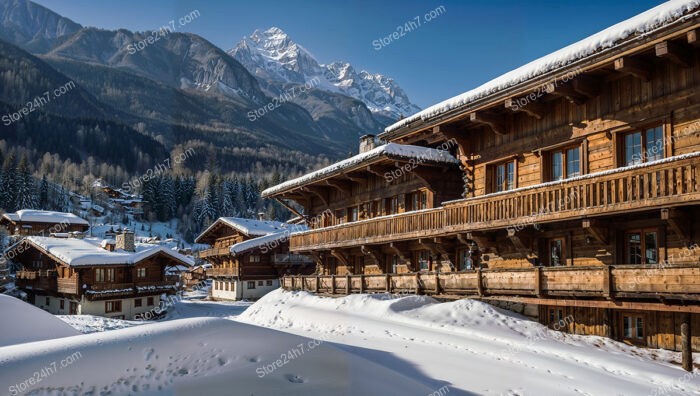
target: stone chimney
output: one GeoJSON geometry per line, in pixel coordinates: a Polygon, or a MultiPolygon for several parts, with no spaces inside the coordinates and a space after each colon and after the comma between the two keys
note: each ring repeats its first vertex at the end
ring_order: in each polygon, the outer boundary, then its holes
{"type": "Polygon", "coordinates": [[[372,134],[368,134],[360,137],[359,153],[364,153],[376,148],[376,136],[372,134]]]}
{"type": "Polygon", "coordinates": [[[131,252],[135,252],[135,236],[133,232],[126,228],[122,232],[116,235],[116,241],[115,250],[122,250],[131,252]]]}

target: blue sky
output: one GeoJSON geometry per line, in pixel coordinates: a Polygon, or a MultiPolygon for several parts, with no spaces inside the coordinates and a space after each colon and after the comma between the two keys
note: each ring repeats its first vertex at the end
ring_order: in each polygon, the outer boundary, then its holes
{"type": "Polygon", "coordinates": [[[282,1],[268,0],[238,1],[166,1],[123,0],[110,2],[87,0],[38,0],[37,2],[83,25],[109,29],[154,30],[195,10],[199,11],[199,17],[179,30],[197,33],[223,49],[229,49],[243,37],[255,30],[276,26],[284,30],[297,42],[309,50],[322,63],[340,60],[351,62],[356,68],[384,74],[395,79],[407,92],[412,101],[423,108],[473,88],[501,74],[659,4],[660,0],[611,1],[607,0],[488,1],[476,0],[463,1],[433,0],[413,1],[318,0],[282,1]],[[422,20],[421,26],[378,50],[372,41],[388,36],[417,16],[422,20]],[[426,24],[423,15],[444,6],[444,12],[426,24]]]}

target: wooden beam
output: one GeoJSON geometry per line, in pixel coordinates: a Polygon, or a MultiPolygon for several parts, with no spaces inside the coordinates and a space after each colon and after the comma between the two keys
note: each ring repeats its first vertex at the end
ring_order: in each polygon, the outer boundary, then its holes
{"type": "Polygon", "coordinates": [[[302,187],[302,191],[306,191],[311,193],[315,195],[323,202],[324,206],[328,206],[329,204],[329,200],[327,191],[323,191],[322,189],[315,187],[309,186],[305,186],[307,187],[302,187]]]}
{"type": "Polygon", "coordinates": [[[374,249],[367,245],[361,245],[361,252],[365,255],[372,257],[376,265],[382,269],[380,256],[381,258],[381,252],[380,252],[375,249],[374,249]]]}
{"type": "Polygon", "coordinates": [[[303,218],[305,218],[305,216],[291,206],[289,205],[280,198],[276,197],[274,199],[279,203],[297,216],[303,218]]]}
{"type": "Polygon", "coordinates": [[[359,184],[363,184],[367,182],[367,178],[365,177],[358,176],[349,174],[350,173],[347,173],[343,175],[345,178],[351,181],[359,184]]]}
{"type": "Polygon", "coordinates": [[[493,241],[491,239],[488,235],[484,233],[474,232],[467,232],[465,235],[466,238],[475,242],[481,252],[491,252],[498,255],[499,251],[497,244],[493,241]]]}
{"type": "Polygon", "coordinates": [[[650,64],[643,61],[637,58],[626,57],[622,57],[614,60],[614,68],[616,71],[631,75],[643,81],[647,82],[651,80],[652,72],[652,68],[650,64]]]}
{"type": "Polygon", "coordinates": [[[351,267],[347,259],[343,253],[341,251],[333,249],[330,253],[334,257],[341,263],[341,265],[345,266],[348,273],[351,273],[350,268],[351,270],[351,267]]]}
{"type": "Polygon", "coordinates": [[[661,209],[661,218],[668,226],[671,230],[683,243],[685,247],[689,247],[691,240],[691,231],[690,216],[678,209],[661,209]]]}
{"type": "Polygon", "coordinates": [[[692,62],[692,55],[688,48],[686,48],[677,42],[666,41],[655,44],[655,53],[657,57],[667,59],[683,67],[690,67],[692,62]]]}
{"type": "Polygon", "coordinates": [[[600,95],[602,87],[602,82],[600,78],[599,78],[584,74],[576,77],[572,82],[573,89],[577,92],[589,98],[594,98],[600,95]]]}
{"type": "Polygon", "coordinates": [[[587,233],[601,244],[605,245],[609,245],[609,237],[608,230],[609,228],[607,224],[601,221],[593,219],[586,219],[582,221],[582,226],[587,233]]]}
{"type": "Polygon", "coordinates": [[[508,134],[509,130],[508,126],[506,122],[504,122],[503,117],[499,117],[485,113],[481,112],[473,112],[469,114],[469,120],[473,123],[486,125],[490,127],[494,133],[500,135],[504,135],[508,134]]]}
{"type": "Polygon", "coordinates": [[[576,307],[605,308],[627,310],[655,311],[672,312],[677,312],[700,313],[700,305],[670,305],[661,303],[643,302],[613,301],[551,298],[522,297],[517,296],[500,296],[496,297],[488,297],[483,299],[517,302],[528,304],[576,307]]]}
{"type": "Polygon", "coordinates": [[[587,97],[575,90],[572,84],[564,83],[550,83],[545,86],[546,92],[553,95],[562,97],[566,98],[570,102],[579,105],[585,103],[588,99],[587,97]]]}
{"type": "Polygon", "coordinates": [[[336,189],[338,191],[342,194],[347,195],[351,195],[351,187],[350,183],[342,181],[336,181],[326,180],[325,183],[329,186],[336,189]]]}
{"type": "Polygon", "coordinates": [[[511,228],[506,232],[508,232],[507,237],[515,247],[517,252],[523,257],[521,258],[527,259],[534,255],[533,254],[532,249],[527,247],[523,242],[515,229],[511,228]]]}
{"type": "Polygon", "coordinates": [[[406,258],[403,252],[396,243],[392,242],[390,243],[389,243],[388,247],[394,254],[398,256],[401,261],[406,262],[410,262],[410,260],[406,258]]]}
{"type": "Polygon", "coordinates": [[[514,99],[510,98],[505,100],[505,108],[510,109],[515,112],[522,112],[526,114],[539,120],[543,118],[545,114],[545,106],[541,102],[537,102],[531,101],[526,97],[519,100],[514,99]]]}
{"type": "Polygon", "coordinates": [[[700,47],[700,36],[698,33],[698,29],[694,29],[690,31],[688,31],[686,35],[688,44],[694,47],[700,47]]]}

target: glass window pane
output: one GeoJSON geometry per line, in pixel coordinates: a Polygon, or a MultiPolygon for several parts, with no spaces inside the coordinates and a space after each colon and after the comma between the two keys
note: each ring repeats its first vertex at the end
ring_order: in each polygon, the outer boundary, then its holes
{"type": "Polygon", "coordinates": [[[643,160],[641,152],[642,147],[641,144],[641,134],[642,133],[638,132],[625,135],[625,143],[624,147],[625,153],[625,165],[632,165],[637,164],[642,162],[643,160]]]}
{"type": "Polygon", "coordinates": [[[628,338],[632,338],[632,333],[631,318],[624,315],[623,320],[623,327],[624,337],[628,338]]]}
{"type": "Polygon", "coordinates": [[[515,173],[515,167],[514,162],[511,162],[507,163],[507,185],[505,189],[510,190],[514,189],[515,185],[515,179],[514,181],[515,173]]]}
{"type": "Polygon", "coordinates": [[[556,152],[552,153],[552,159],[551,157],[552,165],[552,175],[551,177],[552,181],[561,180],[563,177],[563,165],[562,161],[563,157],[561,150],[556,152]]]}
{"type": "Polygon", "coordinates": [[[562,257],[563,245],[562,240],[553,240],[550,244],[550,262],[552,266],[559,266],[563,265],[562,261],[562,257]]]}
{"type": "Polygon", "coordinates": [[[566,172],[566,177],[568,178],[575,177],[580,175],[580,152],[579,148],[573,148],[568,150],[567,149],[566,157],[567,161],[566,172]]]}
{"type": "Polygon", "coordinates": [[[631,233],[627,235],[628,255],[627,260],[629,264],[642,264],[641,247],[641,237],[640,233],[631,233]]]}
{"type": "Polygon", "coordinates": [[[652,161],[664,158],[664,149],[663,128],[660,126],[655,128],[647,130],[646,133],[646,154],[647,156],[646,161],[652,161]]]}
{"type": "Polygon", "coordinates": [[[505,172],[505,166],[503,165],[498,165],[496,168],[495,192],[499,192],[504,190],[505,172]]]}
{"type": "Polygon", "coordinates": [[[646,264],[658,264],[658,253],[657,232],[645,232],[645,256],[646,264]]]}
{"type": "Polygon", "coordinates": [[[644,337],[644,329],[643,320],[641,317],[637,317],[636,320],[636,337],[640,339],[644,337]]]}

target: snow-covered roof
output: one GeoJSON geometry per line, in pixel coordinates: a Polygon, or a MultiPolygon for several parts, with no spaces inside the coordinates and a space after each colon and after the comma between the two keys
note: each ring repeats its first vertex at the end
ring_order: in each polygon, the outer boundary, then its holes
{"type": "Polygon", "coordinates": [[[24,209],[16,212],[3,214],[3,217],[13,222],[29,222],[55,224],[67,224],[84,225],[89,226],[89,223],[85,220],[71,213],[58,212],[38,210],[24,209]]]}
{"type": "Polygon", "coordinates": [[[240,254],[252,250],[260,248],[267,245],[270,251],[271,250],[280,244],[288,240],[292,233],[306,231],[309,229],[304,225],[292,225],[286,230],[279,232],[252,239],[235,244],[230,247],[230,252],[234,255],[240,254]]]}
{"type": "Polygon", "coordinates": [[[635,38],[640,38],[676,22],[682,22],[697,12],[700,7],[700,0],[675,0],[666,2],[627,20],[623,21],[586,38],[502,75],[476,88],[427,108],[413,115],[403,119],[385,128],[387,134],[403,128],[416,121],[421,120],[425,121],[468,105],[478,100],[525,83],[538,77],[557,70],[561,68],[613,49],[635,38]]]}
{"type": "Polygon", "coordinates": [[[260,220],[232,217],[220,217],[196,238],[195,242],[199,241],[215,227],[221,224],[225,224],[235,229],[245,235],[251,237],[267,235],[280,232],[290,227],[290,225],[282,222],[267,220],[260,220]]]}
{"type": "Polygon", "coordinates": [[[369,151],[354,156],[321,169],[269,188],[262,192],[262,197],[267,197],[289,189],[303,185],[313,181],[339,173],[349,168],[357,166],[379,157],[383,156],[395,159],[400,159],[407,160],[414,159],[421,162],[434,163],[459,164],[459,161],[447,151],[425,147],[412,145],[405,145],[394,143],[388,143],[375,148],[369,151]]]}
{"type": "Polygon", "coordinates": [[[135,253],[122,250],[108,251],[101,247],[102,240],[95,238],[78,239],[72,238],[67,239],[43,237],[28,237],[24,239],[25,243],[29,243],[43,252],[48,253],[70,266],[118,265],[133,265],[159,253],[163,253],[187,265],[194,265],[194,260],[162,246],[139,243],[135,244],[135,253]]]}

